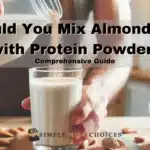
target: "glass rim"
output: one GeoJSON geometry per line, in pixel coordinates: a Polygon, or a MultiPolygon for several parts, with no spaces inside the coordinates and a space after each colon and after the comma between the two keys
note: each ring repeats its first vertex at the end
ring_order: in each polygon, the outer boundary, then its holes
{"type": "Polygon", "coordinates": [[[58,67],[58,69],[54,69],[47,67],[35,67],[27,69],[30,71],[28,72],[35,72],[33,71],[38,72],[48,72],[57,73],[70,72],[68,73],[75,72],[83,72],[83,69],[75,68],[63,68],[59,69],[58,67]]]}

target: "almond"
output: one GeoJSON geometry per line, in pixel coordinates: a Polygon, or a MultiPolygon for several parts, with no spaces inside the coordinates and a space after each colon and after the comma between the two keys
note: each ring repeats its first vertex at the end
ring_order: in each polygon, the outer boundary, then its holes
{"type": "Polygon", "coordinates": [[[24,132],[19,132],[19,133],[14,136],[15,137],[3,137],[5,138],[0,137],[0,150],[32,150],[33,148],[32,142],[30,140],[29,142],[28,133],[24,132]]]}
{"type": "Polygon", "coordinates": [[[122,130],[122,134],[128,134],[139,133],[137,132],[139,131],[128,128],[125,128],[123,129],[122,130]]]}
{"type": "Polygon", "coordinates": [[[145,144],[140,146],[140,150],[150,150],[150,144],[145,144]]]}
{"type": "Polygon", "coordinates": [[[22,127],[18,127],[17,129],[20,131],[24,132],[26,130],[22,127]]]}
{"type": "Polygon", "coordinates": [[[105,138],[104,140],[103,138],[102,145],[105,147],[115,149],[116,148],[120,148],[121,146],[119,141],[113,138],[105,138]]]}
{"type": "Polygon", "coordinates": [[[5,147],[0,147],[0,150],[11,150],[9,148],[5,147]]]}
{"type": "Polygon", "coordinates": [[[0,129],[0,137],[13,137],[13,134],[6,130],[0,129]]]}
{"type": "Polygon", "coordinates": [[[0,146],[5,147],[10,147],[11,141],[12,143],[13,138],[0,138],[0,146]]]}
{"type": "Polygon", "coordinates": [[[135,137],[134,140],[134,142],[138,144],[139,143],[143,143],[144,142],[144,138],[140,137],[135,137]]]}
{"type": "Polygon", "coordinates": [[[7,131],[12,134],[15,135],[18,133],[17,129],[8,129],[7,131]]]}
{"type": "Polygon", "coordinates": [[[33,146],[31,141],[30,141],[28,137],[28,133],[23,132],[23,133],[16,134],[18,135],[12,140],[11,145],[11,150],[33,150],[33,146]]]}

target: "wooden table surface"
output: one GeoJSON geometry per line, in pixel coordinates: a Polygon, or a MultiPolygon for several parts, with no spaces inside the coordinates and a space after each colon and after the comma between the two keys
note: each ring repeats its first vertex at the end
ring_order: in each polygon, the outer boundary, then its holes
{"type": "MultiPolygon", "coordinates": [[[[127,129],[128,127],[131,128],[141,129],[141,132],[142,130],[144,136],[150,136],[150,119],[149,117],[141,118],[133,118],[121,117],[119,118],[109,117],[101,121],[101,129],[107,129],[107,131],[114,132],[121,131],[119,130],[126,127],[127,129]]],[[[27,128],[27,129],[30,128],[31,124],[31,118],[25,117],[0,117],[0,128],[5,128],[16,127],[21,126],[27,128]]],[[[97,140],[96,144],[92,146],[90,146],[85,150],[104,150],[101,146],[101,138],[97,138],[96,140],[97,140]]],[[[45,147],[41,147],[41,148],[35,150],[49,150],[49,149],[45,147]]],[[[133,149],[132,147],[132,150],[139,150],[138,146],[133,149]]]]}
{"type": "MultiPolygon", "coordinates": [[[[150,129],[150,117],[136,117],[138,118],[132,117],[108,117],[102,120],[101,121],[101,128],[104,129],[121,129],[125,127],[136,128],[141,128],[150,129]]],[[[27,117],[0,117],[0,127],[4,128],[8,128],[13,127],[22,126],[26,128],[29,128],[31,125],[31,118],[27,117]]]]}

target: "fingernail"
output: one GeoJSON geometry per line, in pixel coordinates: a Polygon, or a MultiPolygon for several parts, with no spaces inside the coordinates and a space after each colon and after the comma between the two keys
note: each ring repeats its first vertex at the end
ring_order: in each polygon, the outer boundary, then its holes
{"type": "Polygon", "coordinates": [[[22,132],[26,130],[22,127],[21,127],[16,128],[20,131],[22,131],[22,132]]]}
{"type": "Polygon", "coordinates": [[[73,143],[79,145],[80,145],[87,139],[83,137],[76,140],[73,140],[73,143]]]}

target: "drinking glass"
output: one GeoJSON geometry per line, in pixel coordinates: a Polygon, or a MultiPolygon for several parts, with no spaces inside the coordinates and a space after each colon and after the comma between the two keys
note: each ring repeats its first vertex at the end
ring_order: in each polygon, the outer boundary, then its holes
{"type": "Polygon", "coordinates": [[[30,90],[31,108],[32,124],[32,128],[30,131],[31,138],[35,139],[35,143],[36,147],[41,146],[49,147],[53,148],[60,147],[60,149],[64,147],[75,147],[72,142],[70,131],[71,127],[70,122],[70,114],[75,107],[80,103],[82,95],[82,69],[71,69],[67,68],[59,69],[54,70],[47,67],[43,67],[39,68],[33,68],[29,69],[29,82],[30,90]]]}

